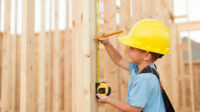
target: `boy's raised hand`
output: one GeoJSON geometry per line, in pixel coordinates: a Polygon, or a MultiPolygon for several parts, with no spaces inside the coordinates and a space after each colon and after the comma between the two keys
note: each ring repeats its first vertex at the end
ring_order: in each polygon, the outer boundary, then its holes
{"type": "Polygon", "coordinates": [[[98,40],[105,46],[109,44],[110,43],[108,38],[99,38],[98,40]]]}
{"type": "MultiPolygon", "coordinates": [[[[101,42],[104,46],[108,45],[110,42],[108,38],[98,38],[97,40],[101,42]]],[[[105,33],[101,33],[99,34],[103,36],[104,34],[105,33]]]]}

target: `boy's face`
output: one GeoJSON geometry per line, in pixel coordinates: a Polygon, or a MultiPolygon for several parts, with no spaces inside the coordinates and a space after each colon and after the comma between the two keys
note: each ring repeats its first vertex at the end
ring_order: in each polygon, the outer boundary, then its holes
{"type": "Polygon", "coordinates": [[[140,64],[143,60],[144,62],[145,54],[148,53],[144,51],[136,48],[130,47],[128,47],[127,50],[129,63],[131,63],[140,64]]]}

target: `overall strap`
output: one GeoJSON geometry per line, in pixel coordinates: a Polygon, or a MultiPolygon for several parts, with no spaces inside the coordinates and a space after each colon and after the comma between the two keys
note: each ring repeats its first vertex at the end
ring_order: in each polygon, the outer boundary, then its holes
{"type": "Polygon", "coordinates": [[[153,74],[160,80],[159,74],[155,69],[151,68],[149,66],[145,68],[139,73],[152,73],[153,74]]]}
{"type": "MultiPolygon", "coordinates": [[[[160,80],[160,78],[159,74],[156,69],[152,68],[149,66],[145,68],[139,73],[152,73],[153,74],[158,78],[159,82],[161,88],[164,89],[160,80]]],[[[154,63],[155,67],[157,66],[155,65],[154,63]]]]}
{"type": "MultiPolygon", "coordinates": [[[[175,111],[168,97],[168,96],[163,88],[162,84],[160,80],[159,73],[155,70],[157,69],[151,68],[149,66],[147,67],[144,69],[143,69],[141,73],[151,73],[155,75],[158,79],[159,80],[162,93],[162,96],[163,98],[166,111],[167,112],[175,112],[175,111]]],[[[143,112],[143,110],[141,111],[143,112]]]]}

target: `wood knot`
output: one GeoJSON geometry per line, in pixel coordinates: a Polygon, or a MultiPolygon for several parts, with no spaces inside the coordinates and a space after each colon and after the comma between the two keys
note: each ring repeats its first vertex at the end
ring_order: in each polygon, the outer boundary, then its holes
{"type": "Polygon", "coordinates": [[[89,59],[90,55],[91,54],[86,54],[86,58],[87,56],[89,59]]]}

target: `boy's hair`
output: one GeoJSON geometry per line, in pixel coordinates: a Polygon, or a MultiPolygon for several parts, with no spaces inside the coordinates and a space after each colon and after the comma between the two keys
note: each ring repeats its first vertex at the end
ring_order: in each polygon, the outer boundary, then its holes
{"type": "MultiPolygon", "coordinates": [[[[151,52],[148,53],[151,53],[153,57],[152,58],[154,61],[158,59],[163,57],[165,55],[162,54],[151,52]]],[[[140,50],[144,52],[147,52],[147,51],[139,49],[140,50]]]]}
{"type": "Polygon", "coordinates": [[[156,60],[163,57],[165,55],[156,53],[153,52],[149,52],[152,54],[153,58],[151,59],[156,60]]]}

